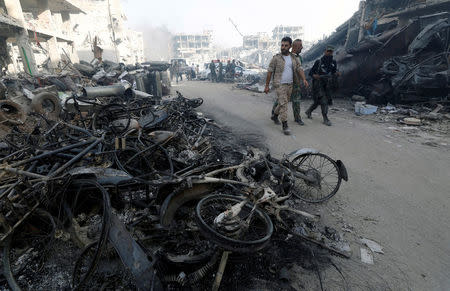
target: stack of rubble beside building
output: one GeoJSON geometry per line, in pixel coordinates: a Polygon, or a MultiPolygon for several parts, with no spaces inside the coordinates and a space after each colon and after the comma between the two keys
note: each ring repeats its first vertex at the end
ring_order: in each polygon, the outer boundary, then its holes
{"type": "Polygon", "coordinates": [[[340,84],[340,92],[348,96],[355,94],[364,96],[368,103],[379,104],[394,103],[406,103],[426,101],[443,101],[448,100],[449,88],[449,46],[450,0],[422,0],[408,1],[386,0],[369,0],[360,2],[360,9],[347,21],[337,28],[335,32],[315,45],[304,54],[304,60],[310,67],[312,62],[320,57],[328,44],[336,47],[336,58],[339,69],[342,73],[340,84]]]}

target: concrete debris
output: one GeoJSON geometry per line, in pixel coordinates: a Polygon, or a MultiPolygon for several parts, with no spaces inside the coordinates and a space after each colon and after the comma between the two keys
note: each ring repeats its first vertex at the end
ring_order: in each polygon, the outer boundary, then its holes
{"type": "MultiPolygon", "coordinates": [[[[35,77],[20,75],[1,79],[2,98],[0,115],[2,139],[0,146],[0,241],[3,246],[3,274],[10,289],[48,290],[59,289],[136,289],[171,290],[179,288],[210,289],[229,288],[234,277],[227,274],[228,255],[234,258],[244,255],[251,267],[258,268],[256,261],[271,260],[270,252],[281,248],[299,250],[299,239],[309,243],[308,254],[316,247],[328,250],[331,254],[347,257],[350,250],[341,233],[321,224],[319,216],[307,212],[299,201],[324,202],[337,193],[342,181],[349,180],[344,164],[312,149],[297,150],[279,160],[257,146],[249,146],[231,133],[222,129],[196,110],[204,100],[184,98],[179,92],[174,96],[165,96],[171,83],[164,84],[168,63],[146,63],[130,66],[102,61],[95,65],[83,62],[69,67],[65,73],[35,77]],[[325,170],[335,178],[322,180],[325,167],[312,166],[311,161],[327,166],[325,170]],[[282,248],[278,242],[286,242],[282,248]]],[[[289,276],[278,262],[279,277],[266,270],[273,280],[285,281],[289,276]]]]}
{"type": "Polygon", "coordinates": [[[402,122],[405,124],[410,125],[421,125],[422,123],[423,122],[419,119],[415,118],[410,117],[412,118],[404,118],[402,122]]]}
{"type": "Polygon", "coordinates": [[[389,102],[395,104],[448,99],[449,87],[448,69],[450,16],[448,12],[450,7],[450,1],[446,0],[434,1],[422,1],[368,0],[361,2],[359,10],[330,36],[316,44],[304,54],[304,62],[310,67],[313,61],[320,57],[328,44],[336,47],[336,60],[342,74],[339,87],[342,94],[363,96],[369,104],[385,104],[389,102]]]}
{"type": "Polygon", "coordinates": [[[377,253],[384,254],[383,249],[379,244],[371,240],[363,238],[363,239],[360,240],[361,242],[362,243],[368,247],[372,252],[377,253]]]}
{"type": "Polygon", "coordinates": [[[374,264],[373,257],[372,253],[368,249],[364,248],[360,248],[361,262],[372,265],[374,264]]]}
{"type": "Polygon", "coordinates": [[[356,102],[355,105],[355,114],[358,115],[366,115],[373,114],[377,112],[378,107],[373,105],[365,104],[365,102],[356,102]]]}

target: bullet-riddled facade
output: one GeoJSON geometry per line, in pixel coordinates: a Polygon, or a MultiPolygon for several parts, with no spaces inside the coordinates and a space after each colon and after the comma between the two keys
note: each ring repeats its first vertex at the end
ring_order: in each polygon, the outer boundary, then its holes
{"type": "Polygon", "coordinates": [[[84,12],[77,5],[67,0],[47,0],[35,1],[13,0],[4,0],[0,2],[0,42],[1,50],[8,54],[2,54],[2,60],[1,64],[2,68],[12,72],[25,71],[32,75],[36,74],[39,66],[51,69],[56,68],[62,59],[69,59],[73,62],[78,61],[73,38],[70,28],[72,24],[71,16],[84,12]]]}
{"type": "Polygon", "coordinates": [[[2,53],[0,59],[0,65],[2,69],[11,72],[25,71],[33,76],[38,70],[43,69],[51,70],[64,67],[64,63],[69,60],[74,63],[82,60],[90,62],[94,59],[93,48],[94,40],[97,36],[97,44],[103,51],[103,60],[132,64],[144,61],[144,47],[143,34],[129,29],[126,25],[126,17],[124,16],[120,0],[1,0],[0,5],[0,49],[2,53]]]}
{"type": "Polygon", "coordinates": [[[177,34],[173,36],[172,40],[173,56],[180,58],[190,58],[197,54],[210,54],[212,51],[212,31],[206,31],[201,34],[177,34]]]}
{"type": "Polygon", "coordinates": [[[284,26],[280,25],[275,27],[272,31],[272,39],[279,43],[283,37],[287,36],[291,37],[293,40],[298,39],[303,39],[304,35],[304,31],[302,26],[284,26]]]}
{"type": "Polygon", "coordinates": [[[126,17],[123,12],[122,6],[119,0],[79,0],[78,5],[87,14],[78,14],[73,17],[75,25],[73,28],[74,37],[77,48],[78,55],[80,60],[91,61],[93,57],[92,49],[95,37],[97,37],[97,45],[103,49],[103,60],[107,60],[131,64],[144,61],[144,48],[143,33],[129,29],[126,24],[126,17]]]}

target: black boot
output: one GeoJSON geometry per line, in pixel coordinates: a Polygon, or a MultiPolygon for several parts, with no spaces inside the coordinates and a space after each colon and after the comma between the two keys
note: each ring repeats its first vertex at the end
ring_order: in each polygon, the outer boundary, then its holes
{"type": "Polygon", "coordinates": [[[308,119],[312,119],[312,114],[311,116],[312,112],[308,109],[305,113],[308,119]]]}
{"type": "Polygon", "coordinates": [[[282,124],[282,128],[285,135],[290,135],[291,133],[290,129],[288,127],[287,121],[283,121],[282,124]]]}
{"type": "Polygon", "coordinates": [[[301,120],[303,119],[300,118],[298,118],[294,121],[296,122],[300,125],[302,126],[306,124],[301,120]]]}
{"type": "Polygon", "coordinates": [[[328,126],[331,126],[332,124],[330,120],[329,120],[327,115],[328,113],[328,104],[322,104],[321,107],[323,119],[323,123],[328,126]]]}
{"type": "Polygon", "coordinates": [[[278,115],[274,113],[273,113],[271,117],[271,118],[274,122],[275,124],[279,125],[280,123],[279,118],[278,120],[278,115]]]}

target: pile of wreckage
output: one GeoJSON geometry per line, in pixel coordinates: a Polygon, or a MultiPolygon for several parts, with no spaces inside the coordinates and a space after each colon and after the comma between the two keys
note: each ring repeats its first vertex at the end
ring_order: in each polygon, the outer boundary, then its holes
{"type": "Polygon", "coordinates": [[[298,150],[278,161],[265,150],[255,147],[226,131],[195,110],[203,103],[203,99],[187,99],[178,93],[175,97],[162,98],[137,89],[152,84],[144,78],[146,70],[153,74],[152,67],[123,67],[112,63],[93,70],[88,64],[73,65],[77,72],[53,76],[4,78],[2,82],[0,119],[3,137],[0,146],[0,234],[2,270],[1,288],[14,290],[97,289],[189,290],[194,289],[236,289],[252,282],[252,278],[267,279],[272,285],[286,278],[285,264],[290,260],[313,270],[317,267],[316,259],[323,253],[349,257],[350,247],[337,232],[321,225],[318,216],[301,209],[310,204],[326,201],[336,194],[342,181],[348,179],[343,163],[311,149],[298,150]]]}
{"type": "Polygon", "coordinates": [[[392,104],[435,101],[440,102],[448,102],[449,87],[450,37],[450,0],[367,0],[360,3],[360,9],[347,21],[337,28],[335,32],[315,45],[304,54],[304,61],[311,66],[312,62],[321,56],[328,44],[336,47],[336,59],[339,69],[342,73],[340,84],[340,92],[348,96],[355,94],[363,96],[369,104],[392,104]]]}

